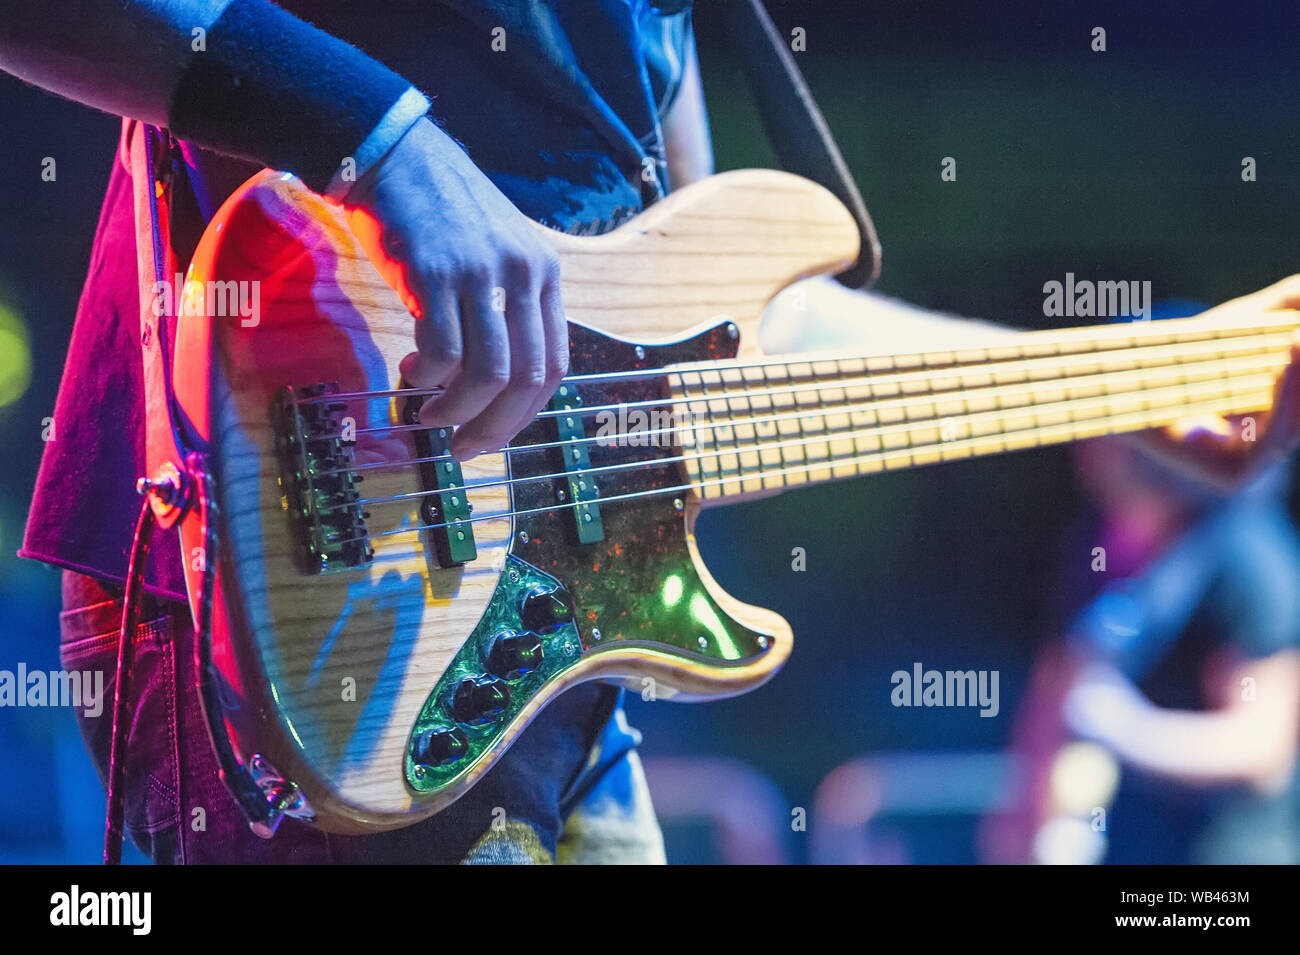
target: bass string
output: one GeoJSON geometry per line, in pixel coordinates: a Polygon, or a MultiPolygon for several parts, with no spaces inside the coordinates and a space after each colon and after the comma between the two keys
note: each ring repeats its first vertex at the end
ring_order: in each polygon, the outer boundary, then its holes
{"type": "MultiPolygon", "coordinates": [[[[915,374],[932,376],[940,370],[974,370],[982,365],[1007,367],[1027,363],[1057,362],[1064,359],[1160,347],[1182,348],[1193,344],[1255,338],[1291,332],[1300,321],[1300,310],[1279,309],[1265,312],[1260,318],[1247,322],[1222,322],[1210,328],[1200,316],[1149,323],[1134,323],[1021,333],[1022,340],[1013,346],[1004,338],[982,346],[885,356],[836,353],[798,355],[775,361],[767,359],[749,361],[727,360],[670,366],[674,372],[709,373],[751,369],[768,370],[804,365],[882,360],[903,361],[917,368],[915,374]],[[978,360],[968,363],[953,360],[953,355],[1056,348],[1055,354],[1023,354],[1018,357],[978,360]],[[1062,346],[1081,344],[1085,348],[1061,351],[1062,346]]],[[[353,392],[299,399],[304,404],[349,399],[366,399],[380,397],[435,397],[445,390],[440,386],[353,392]]],[[[664,375],[664,367],[566,376],[565,383],[622,382],[664,375]]]]}
{"type": "MultiPolygon", "coordinates": [[[[823,399],[817,406],[770,414],[755,414],[749,392],[723,392],[694,399],[660,399],[655,401],[656,408],[668,409],[678,404],[725,401],[728,413],[737,410],[730,405],[742,400],[749,404],[750,414],[744,417],[709,419],[700,426],[710,429],[775,423],[781,421],[801,421],[813,418],[865,412],[904,411],[945,403],[968,403],[973,400],[1002,400],[1062,387],[1103,387],[1136,379],[1142,388],[1161,376],[1189,377],[1193,374],[1216,374],[1224,372],[1238,372],[1244,368],[1280,368],[1286,361],[1286,353],[1264,351],[1223,359],[1213,359],[1173,365],[1157,365],[1125,370],[1022,382],[1012,382],[1005,385],[862,400],[848,399],[848,383],[823,383],[819,391],[844,391],[843,401],[823,399]]],[[[542,442],[526,446],[501,448],[503,455],[607,442],[603,434],[542,442]]],[[[385,461],[323,471],[320,476],[360,470],[377,470],[452,460],[450,455],[444,453],[391,463],[385,461]]],[[[431,430],[421,425],[389,425],[357,430],[354,434],[431,430]]],[[[633,431],[639,439],[679,433],[681,427],[670,426],[633,431]]],[[[907,413],[908,421],[926,421],[907,413]]],[[[936,414],[930,420],[940,420],[942,414],[936,414]]],[[[344,437],[340,434],[321,437],[344,437]]]]}
{"type": "MultiPolygon", "coordinates": [[[[764,372],[764,385],[771,385],[768,368],[807,364],[810,368],[807,381],[779,386],[730,391],[729,384],[749,385],[749,381],[728,382],[720,376],[728,367],[683,365],[651,370],[656,377],[684,379],[688,375],[718,374],[718,381],[698,381],[702,393],[684,396],[678,401],[690,405],[726,399],[747,399],[818,392],[827,388],[876,388],[893,385],[902,389],[909,385],[966,376],[982,377],[1021,373],[1025,381],[1066,380],[1080,376],[1065,369],[1091,365],[1117,351],[1112,349],[1099,352],[1083,352],[970,363],[931,364],[926,367],[900,370],[868,369],[847,376],[842,373],[818,376],[811,365],[870,361],[870,358],[842,357],[753,365],[764,372]],[[1045,377],[1031,378],[1029,373],[1038,369],[1052,373],[1045,377]],[[723,391],[708,393],[709,385],[723,385],[723,391]]],[[[1247,353],[1266,350],[1265,340],[1276,349],[1289,346],[1289,333],[1272,328],[1247,334],[1179,342],[1147,343],[1118,350],[1136,366],[1132,371],[1193,363],[1206,359],[1188,357],[1203,349],[1211,351],[1211,358],[1221,358],[1226,351],[1243,350],[1247,353]],[[1169,359],[1158,364],[1142,365],[1142,361],[1153,357],[1169,359]]],[[[442,389],[415,388],[343,393],[299,400],[300,404],[385,397],[431,397],[442,394],[442,389]]],[[[539,412],[537,419],[589,415],[662,405],[665,397],[637,401],[539,412]]],[[[586,378],[618,380],[618,373],[601,376],[572,376],[564,382],[581,382],[586,378]]],[[[895,362],[912,356],[897,356],[887,359],[895,362]]],[[[406,429],[412,426],[391,426],[406,429]]]]}
{"type": "MultiPolygon", "coordinates": [[[[784,462],[786,447],[808,447],[825,444],[829,450],[831,444],[850,440],[855,443],[863,437],[882,439],[888,435],[904,435],[910,446],[915,445],[911,435],[935,430],[935,425],[950,422],[955,431],[957,425],[1030,416],[1040,416],[1057,411],[1070,411],[1097,404],[1108,406],[1129,397],[1139,397],[1149,404],[1155,396],[1173,392],[1176,398],[1186,398],[1185,392],[1194,385],[1182,384],[1161,389],[1147,389],[1118,393],[1108,393],[1097,397],[986,412],[974,412],[961,416],[941,417],[860,428],[807,434],[781,441],[742,445],[737,441],[725,447],[715,439],[712,450],[699,450],[674,456],[662,456],[534,476],[465,483],[457,487],[408,492],[381,498],[368,498],[322,509],[329,512],[351,506],[402,502],[459,489],[467,491],[583,476],[591,476],[638,467],[655,467],[680,462],[703,462],[713,458],[780,450],[784,462]]],[[[1202,382],[1206,386],[1218,386],[1225,382],[1238,381],[1260,388],[1271,382],[1271,377],[1257,374],[1202,382]]],[[[391,469],[413,465],[412,460],[388,464],[391,469]]],[[[1221,389],[1216,396],[1226,394],[1221,389]]]]}
{"type": "MultiPolygon", "coordinates": [[[[416,525],[366,535],[373,538],[440,529],[470,523],[511,519],[515,517],[573,509],[586,504],[602,504],[736,485],[759,482],[761,486],[753,490],[780,490],[766,487],[763,482],[773,477],[801,476],[853,466],[860,470],[863,465],[879,463],[882,470],[890,470],[892,461],[903,467],[916,466],[912,459],[919,455],[938,452],[937,462],[945,459],[945,452],[968,450],[972,455],[1005,449],[1007,441],[1033,437],[1041,439],[1025,447],[1061,442],[1079,434],[1101,434],[1140,430],[1191,416],[1269,407],[1271,389],[1245,392],[1225,391],[1215,396],[1175,406],[1122,413],[1106,413],[1093,418],[1072,420],[1064,425],[1049,425],[1009,430],[1001,434],[937,442],[846,457],[809,462],[781,468],[768,468],[691,481],[671,487],[626,493],[590,501],[579,501],[477,516],[462,520],[416,525]],[[978,443],[999,441],[1001,446],[978,450],[978,443]],[[1230,398],[1230,408],[1223,406],[1230,398]]],[[[366,538],[354,538],[334,543],[341,545],[360,541],[366,538]]]]}
{"type": "MultiPolygon", "coordinates": [[[[1083,403],[1101,400],[1114,401],[1131,394],[1157,394],[1169,389],[1150,387],[1152,376],[1142,369],[1128,372],[1110,373],[1077,379],[1075,387],[1097,386],[1099,380],[1121,384],[1132,379],[1137,388],[1126,391],[1104,391],[1101,396],[999,408],[992,412],[970,412],[947,416],[936,413],[928,417],[905,416],[906,422],[872,425],[854,430],[831,429],[825,419],[833,416],[899,410],[906,412],[915,407],[939,406],[933,397],[915,396],[810,408],[776,415],[754,415],[713,420],[690,426],[694,445],[700,430],[715,432],[726,429],[753,428],[755,440],[759,438],[757,425],[793,420],[799,422],[800,436],[811,443],[845,440],[859,436],[885,435],[909,429],[921,431],[946,420],[969,422],[1036,411],[1042,413],[1079,406],[1083,403]],[[803,423],[818,418],[824,430],[807,435],[803,423]]],[[[470,483],[462,486],[472,489],[528,481],[557,479],[574,474],[593,474],[641,465],[689,459],[687,454],[676,458],[658,458],[520,479],[470,483]]],[[[1279,354],[1197,364],[1195,371],[1201,374],[1279,367],[1286,360],[1279,354]]],[[[976,396],[987,401],[1059,386],[1049,382],[1033,382],[969,391],[963,398],[952,397],[947,400],[968,402],[976,396]]],[[[349,472],[397,469],[452,459],[446,454],[356,465],[319,472],[321,476],[349,472]]],[[[507,451],[515,453],[607,441],[608,437],[593,436],[512,448],[507,451]]],[[[792,445],[797,439],[740,447],[738,438],[732,441],[733,447],[699,454],[706,457],[714,453],[758,452],[792,445]]],[[[685,429],[671,427],[633,431],[638,442],[658,435],[683,433],[685,429]]],[[[384,499],[365,499],[359,503],[381,503],[406,499],[419,493],[384,499]]],[[[1185,380],[1189,372],[1188,366],[1178,369],[1185,380]]],[[[1230,380],[1231,376],[1217,376],[1216,381],[1230,380]]]]}

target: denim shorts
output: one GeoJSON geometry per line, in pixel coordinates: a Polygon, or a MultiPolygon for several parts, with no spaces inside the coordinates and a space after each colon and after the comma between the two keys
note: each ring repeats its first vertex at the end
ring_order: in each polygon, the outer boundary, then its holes
{"type": "MultiPolygon", "coordinates": [[[[254,836],[220,779],[197,695],[188,606],[146,595],[133,648],[124,784],[124,830],[143,853],[158,864],[501,863],[663,863],[663,842],[635,748],[640,735],[626,725],[620,691],[594,685],[584,697],[577,687],[549,705],[482,781],[449,808],[413,826],[369,836],[337,836],[288,818],[271,840],[254,836]]],[[[63,669],[104,673],[103,705],[96,717],[77,710],[81,733],[102,783],[107,775],[121,607],[119,587],[65,570],[61,622],[61,657],[63,669]]]]}

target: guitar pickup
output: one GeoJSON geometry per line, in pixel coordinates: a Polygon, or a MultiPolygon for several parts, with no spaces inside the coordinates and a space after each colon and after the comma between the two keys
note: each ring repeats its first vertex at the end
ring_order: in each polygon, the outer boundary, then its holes
{"type": "Polygon", "coordinates": [[[586,545],[604,540],[600,508],[597,502],[598,488],[589,473],[591,465],[581,413],[565,414],[561,412],[575,412],[580,408],[582,400],[574,385],[561,385],[549,404],[549,409],[560,413],[555,415],[560,442],[559,448],[567,478],[571,508],[576,524],[578,540],[586,545]]]}
{"type": "MultiPolygon", "coordinates": [[[[429,532],[439,566],[443,568],[458,566],[476,559],[476,545],[470,520],[472,508],[467,498],[461,464],[448,456],[452,430],[444,426],[413,431],[414,446],[420,462],[421,489],[428,492],[422,500],[420,511],[422,524],[431,525],[429,532]]],[[[406,425],[419,424],[419,411],[425,399],[420,395],[406,399],[403,415],[406,425]]]]}

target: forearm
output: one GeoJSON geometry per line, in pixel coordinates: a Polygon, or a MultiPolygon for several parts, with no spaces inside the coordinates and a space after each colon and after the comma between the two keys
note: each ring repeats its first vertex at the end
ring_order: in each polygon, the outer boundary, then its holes
{"type": "Polygon", "coordinates": [[[1121,760],[1147,772],[1198,784],[1258,782],[1274,775],[1279,765],[1290,766],[1278,732],[1256,732],[1257,722],[1248,714],[1238,711],[1204,713],[1185,711],[1165,711],[1152,707],[1112,742],[1121,760]]]}
{"type": "Polygon", "coordinates": [[[686,51],[681,82],[675,98],[662,123],[671,189],[677,189],[708,177],[714,173],[714,160],[706,107],[693,34],[686,51]]]}
{"type": "Polygon", "coordinates": [[[975,348],[994,343],[1017,333],[1014,329],[977,320],[932,311],[881,294],[847,289],[831,278],[821,277],[800,281],[778,295],[765,312],[760,330],[764,351],[775,354],[827,350],[850,349],[863,354],[903,354],[949,348],[975,348]]]}
{"type": "Polygon", "coordinates": [[[1123,706],[1128,711],[1119,718],[1108,742],[1123,760],[1146,771],[1200,784],[1244,782],[1266,787],[1288,777],[1293,768],[1297,744],[1297,725],[1300,721],[1300,658],[1293,650],[1237,667],[1225,683],[1234,701],[1224,709],[1202,712],[1160,709],[1139,696],[1123,706]],[[1252,681],[1254,692],[1249,700],[1240,699],[1244,679],[1252,681]]]}
{"type": "Polygon", "coordinates": [[[401,77],[348,44],[296,18],[266,0],[65,0],[58,18],[41,9],[38,0],[19,0],[16,12],[0,20],[0,66],[32,82],[95,107],[168,127],[175,135],[211,149],[295,173],[314,188],[339,198],[429,109],[429,101],[401,77]]]}
{"type": "Polygon", "coordinates": [[[165,126],[172,97],[194,54],[194,30],[202,30],[204,36],[231,0],[63,0],[53,5],[46,0],[10,0],[4,16],[0,17],[0,68],[33,84],[95,108],[165,126]]]}

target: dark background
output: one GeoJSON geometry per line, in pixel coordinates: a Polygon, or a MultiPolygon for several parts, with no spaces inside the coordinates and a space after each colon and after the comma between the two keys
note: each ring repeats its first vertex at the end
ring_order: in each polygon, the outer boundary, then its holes
{"type": "MultiPolygon", "coordinates": [[[[1143,5],[940,2],[821,3],[778,0],[770,5],[781,29],[805,28],[808,51],[797,55],[860,184],[885,246],[881,290],[930,308],[1041,328],[1042,284],[1065,276],[1151,281],[1155,298],[1187,298],[1212,303],[1259,288],[1298,270],[1300,183],[1295,101],[1297,16],[1289,5],[1173,3],[1143,5]],[[1257,159],[1257,182],[1240,181],[1243,156],[1257,159]],[[940,160],[957,160],[957,182],[940,181],[940,160]],[[1107,30],[1107,53],[1089,49],[1096,25],[1107,30]]],[[[818,782],[845,760],[881,751],[994,750],[1004,744],[1031,655],[1044,638],[1061,533],[1081,506],[1065,451],[1043,450],[827,486],[706,514],[699,527],[703,553],[722,585],[743,600],[772,607],[790,620],[798,640],[794,656],[779,678],[748,697],[705,706],[629,703],[630,722],[646,731],[646,757],[716,753],[742,761],[771,782],[789,806],[808,806],[818,782]],[[916,661],[939,668],[1000,669],[1003,712],[994,720],[967,711],[895,709],[889,704],[889,674],[916,661]],[[791,571],[791,548],[806,548],[807,572],[791,571]]],[[[0,76],[0,609],[0,668],[57,666],[57,573],[15,557],[56,388],[119,122],[0,76]],[[39,178],[45,156],[58,159],[57,182],[39,178]]],[[[103,799],[66,711],[0,711],[0,860],[94,860],[103,799]]],[[[700,0],[696,21],[719,169],[772,163],[712,1],[700,0]]],[[[974,861],[969,819],[933,819],[906,830],[910,857],[927,861],[974,861]]],[[[687,820],[668,827],[670,859],[715,858],[707,831],[687,820]]],[[[801,840],[783,836],[791,859],[806,857],[801,840]]]]}

